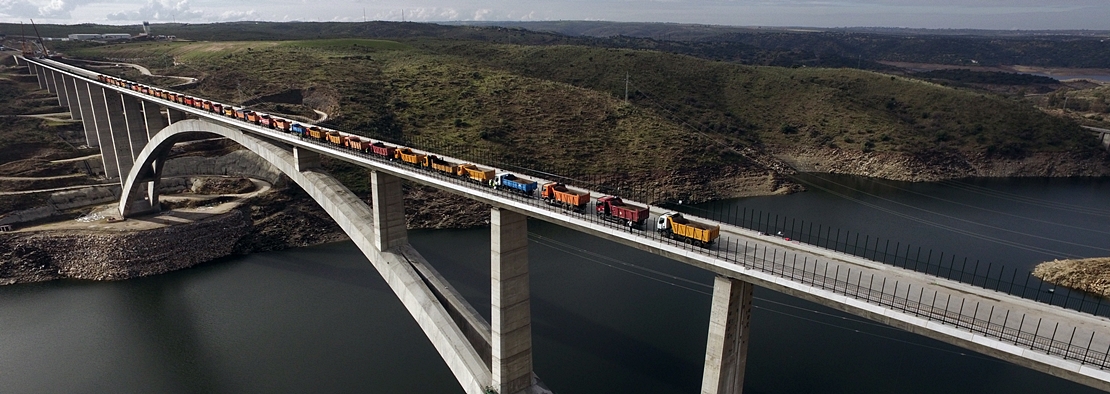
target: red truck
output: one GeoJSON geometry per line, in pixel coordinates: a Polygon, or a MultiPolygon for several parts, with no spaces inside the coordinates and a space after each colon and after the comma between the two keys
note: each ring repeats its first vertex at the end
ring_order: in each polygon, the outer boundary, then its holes
{"type": "Polygon", "coordinates": [[[608,221],[623,223],[632,228],[642,228],[649,217],[649,208],[628,204],[622,201],[620,197],[614,196],[607,196],[597,199],[596,205],[596,214],[601,218],[608,221]]]}
{"type": "Polygon", "coordinates": [[[568,189],[565,184],[552,182],[543,185],[541,191],[541,198],[551,205],[556,205],[561,206],[579,211],[583,211],[591,199],[589,192],[584,192],[568,189]]]}

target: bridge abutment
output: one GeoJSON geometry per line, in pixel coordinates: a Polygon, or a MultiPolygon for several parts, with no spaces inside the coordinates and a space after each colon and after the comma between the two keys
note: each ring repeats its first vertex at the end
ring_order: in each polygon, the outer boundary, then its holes
{"type": "Polygon", "coordinates": [[[714,281],[714,285],[701,394],[742,394],[750,330],[751,309],[754,285],[740,280],[717,275],[714,281]]]}
{"type": "Polygon", "coordinates": [[[527,217],[522,214],[494,207],[491,213],[491,226],[492,350],[492,387],[500,394],[514,394],[524,391],[533,385],[532,349],[529,275],[528,262],[527,217]]]}
{"type": "Polygon", "coordinates": [[[376,171],[371,171],[372,204],[374,211],[374,246],[381,251],[389,250],[407,244],[407,227],[404,214],[404,204],[402,190],[401,179],[395,176],[376,171]]]}

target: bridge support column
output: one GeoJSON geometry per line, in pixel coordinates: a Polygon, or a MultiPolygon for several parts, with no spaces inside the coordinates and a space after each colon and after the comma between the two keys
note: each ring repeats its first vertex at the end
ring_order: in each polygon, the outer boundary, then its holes
{"type": "Polygon", "coordinates": [[[143,100],[129,95],[121,95],[122,101],[124,119],[126,126],[126,132],[129,143],[131,163],[137,157],[149,139],[146,127],[146,120],[143,113],[143,100]]]}
{"type": "Polygon", "coordinates": [[[532,344],[530,310],[530,289],[529,284],[527,226],[526,215],[493,207],[491,214],[491,231],[492,345],[492,387],[502,394],[516,394],[533,386],[532,344]]]}
{"type": "Polygon", "coordinates": [[[50,92],[55,94],[57,97],[59,105],[64,107],[68,105],[66,105],[66,100],[64,90],[60,89],[63,87],[59,82],[62,77],[60,73],[50,70],[48,73],[49,77],[48,84],[48,88],[50,92]]]}
{"type": "Polygon", "coordinates": [[[145,100],[141,100],[142,110],[144,115],[147,137],[147,141],[164,128],[168,126],[167,119],[162,116],[161,107],[155,103],[145,100]]]}
{"type": "Polygon", "coordinates": [[[186,113],[182,111],[170,108],[166,108],[168,124],[172,124],[186,119],[186,113]]]}
{"type": "Polygon", "coordinates": [[[76,86],[73,78],[65,74],[62,73],[60,82],[64,88],[59,91],[64,91],[66,98],[66,103],[71,115],[71,119],[76,120],[81,120],[80,103],[77,96],[76,86]]]}
{"type": "Polygon", "coordinates": [[[88,147],[100,147],[99,139],[96,128],[95,118],[93,114],[91,97],[88,84],[75,78],[70,78],[77,101],[75,108],[77,108],[78,117],[82,122],[83,127],[88,147]]]}
{"type": "Polygon", "coordinates": [[[749,334],[752,302],[754,285],[737,279],[717,276],[714,281],[714,286],[701,394],[738,394],[742,393],[748,345],[750,341],[749,334]]]}
{"type": "Polygon", "coordinates": [[[377,171],[371,171],[372,205],[374,216],[373,224],[375,232],[374,245],[380,251],[385,251],[408,244],[401,180],[400,178],[377,171]]]}
{"type": "Polygon", "coordinates": [[[121,217],[124,218],[139,214],[152,213],[156,213],[160,211],[160,207],[158,190],[162,176],[162,172],[166,159],[166,155],[159,155],[147,168],[143,169],[139,179],[134,182],[133,191],[130,193],[131,199],[128,204],[125,204],[126,210],[120,212],[121,217]]]}
{"type": "Polygon", "coordinates": [[[54,95],[58,95],[58,85],[54,84],[54,70],[43,68],[42,71],[42,77],[46,77],[47,87],[47,91],[53,93],[54,95]]]}
{"type": "Polygon", "coordinates": [[[122,95],[114,90],[102,89],[108,118],[109,130],[109,136],[112,140],[116,159],[118,167],[118,175],[121,180],[125,180],[130,171],[133,164],[133,158],[130,147],[131,143],[124,108],[122,95]]]}
{"type": "Polygon", "coordinates": [[[116,154],[115,143],[113,139],[111,123],[108,106],[106,102],[106,90],[102,87],[85,82],[79,82],[87,89],[91,103],[90,107],[90,111],[93,115],[91,120],[95,127],[98,143],[102,156],[106,178],[113,179],[120,177],[120,167],[116,154]]]}
{"type": "Polygon", "coordinates": [[[45,68],[36,65],[32,65],[33,74],[37,76],[37,79],[40,89],[46,89],[46,85],[45,68]]]}
{"type": "Polygon", "coordinates": [[[318,168],[320,164],[321,156],[318,152],[313,151],[297,147],[293,147],[293,153],[296,169],[297,171],[302,172],[313,169],[318,168]]]}

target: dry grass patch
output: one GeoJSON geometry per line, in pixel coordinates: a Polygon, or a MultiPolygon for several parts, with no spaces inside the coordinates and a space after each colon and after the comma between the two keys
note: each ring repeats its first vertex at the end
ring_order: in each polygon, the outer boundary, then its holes
{"type": "Polygon", "coordinates": [[[1100,258],[1076,259],[1055,260],[1039,264],[1033,271],[1033,275],[1045,281],[1070,288],[1076,289],[1110,298],[1110,256],[1100,258]]]}

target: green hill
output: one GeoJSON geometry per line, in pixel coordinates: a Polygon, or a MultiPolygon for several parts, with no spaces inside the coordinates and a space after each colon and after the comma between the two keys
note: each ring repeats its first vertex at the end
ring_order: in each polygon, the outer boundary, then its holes
{"type": "MultiPolygon", "coordinates": [[[[786,166],[774,156],[795,148],[825,149],[857,155],[877,153],[913,158],[938,154],[970,160],[1019,160],[1032,155],[1065,152],[1106,164],[1095,141],[1073,122],[1049,116],[1022,101],[860,70],[747,66],[655,51],[605,48],[596,45],[514,44],[519,36],[554,37],[512,30],[499,33],[482,30],[479,39],[405,38],[436,30],[438,35],[472,35],[476,28],[417,25],[419,30],[392,40],[343,38],[326,40],[170,43],[152,42],[69,48],[69,55],[103,59],[128,59],[154,67],[157,73],[201,77],[194,93],[235,103],[293,92],[301,104],[330,113],[326,125],[390,140],[417,140],[437,147],[541,170],[581,177],[615,188],[630,181],[668,188],[673,196],[699,199],[781,191],[782,183],[775,174],[786,166]],[[629,102],[624,101],[626,74],[629,82],[629,102]]],[[[975,175],[952,173],[945,177],[975,175]]]]}

